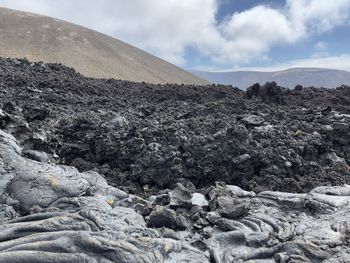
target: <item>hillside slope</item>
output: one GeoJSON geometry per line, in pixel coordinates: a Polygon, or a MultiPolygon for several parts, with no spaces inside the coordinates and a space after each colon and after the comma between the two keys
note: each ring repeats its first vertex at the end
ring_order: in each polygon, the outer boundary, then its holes
{"type": "Polygon", "coordinates": [[[89,29],[60,20],[35,14],[0,8],[0,57],[26,58],[32,61],[39,61],[61,63],[74,68],[79,72],[86,76],[104,78],[111,78],[142,82],[161,83],[207,84],[207,82],[169,63],[121,41],[89,29]]]}

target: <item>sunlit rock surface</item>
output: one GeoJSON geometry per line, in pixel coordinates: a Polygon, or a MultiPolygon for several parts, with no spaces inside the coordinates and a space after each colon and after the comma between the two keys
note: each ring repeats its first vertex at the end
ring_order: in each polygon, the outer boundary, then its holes
{"type": "Polygon", "coordinates": [[[350,262],[350,186],[346,185],[337,187],[317,187],[309,193],[299,194],[276,192],[261,192],[257,194],[245,191],[238,187],[219,183],[202,192],[180,185],[176,193],[177,200],[182,200],[181,195],[200,197],[200,202],[186,202],[186,206],[170,206],[171,191],[162,195],[170,195],[169,202],[156,205],[157,196],[146,199],[131,195],[108,185],[105,179],[95,172],[78,172],[75,168],[31,160],[23,156],[22,150],[13,136],[0,130],[0,262],[150,262],[219,262],[350,262]],[[150,214],[157,209],[172,211],[176,223],[173,229],[149,227],[150,214]],[[224,213],[225,203],[234,204],[238,211],[234,220],[230,213],[224,213]],[[148,207],[151,210],[141,215],[139,206],[148,207]]]}

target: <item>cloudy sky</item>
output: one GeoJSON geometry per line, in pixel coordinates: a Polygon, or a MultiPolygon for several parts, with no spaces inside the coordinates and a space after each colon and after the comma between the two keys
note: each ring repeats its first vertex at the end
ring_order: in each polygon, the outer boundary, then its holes
{"type": "Polygon", "coordinates": [[[187,69],[226,70],[251,69],[274,70],[292,67],[325,67],[350,70],[350,0],[97,0],[0,0],[0,6],[44,14],[65,20],[94,29],[122,40],[187,69]]]}

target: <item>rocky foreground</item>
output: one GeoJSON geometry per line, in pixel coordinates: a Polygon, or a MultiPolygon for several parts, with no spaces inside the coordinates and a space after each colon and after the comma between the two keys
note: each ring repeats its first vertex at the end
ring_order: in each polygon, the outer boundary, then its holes
{"type": "Polygon", "coordinates": [[[54,64],[31,63],[25,60],[0,60],[0,262],[216,262],[350,262],[350,132],[350,88],[345,86],[332,90],[297,87],[290,91],[270,82],[264,86],[254,85],[245,92],[228,86],[196,86],[154,85],[113,80],[102,80],[86,78],[63,66],[54,64]]]}
{"type": "Polygon", "coordinates": [[[0,130],[0,193],[1,197],[0,216],[0,262],[24,263],[28,262],[118,262],[122,263],[141,262],[216,262],[350,262],[350,186],[334,187],[319,187],[306,194],[297,194],[267,191],[257,194],[243,190],[237,186],[218,184],[207,189],[204,194],[180,184],[172,191],[144,199],[110,186],[103,177],[95,172],[80,173],[73,167],[39,162],[22,157],[23,153],[14,137],[0,130]]]}

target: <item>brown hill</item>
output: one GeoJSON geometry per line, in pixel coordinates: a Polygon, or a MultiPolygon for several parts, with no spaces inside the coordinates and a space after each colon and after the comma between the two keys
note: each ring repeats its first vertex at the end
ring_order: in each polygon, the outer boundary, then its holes
{"type": "Polygon", "coordinates": [[[24,12],[4,8],[0,8],[0,56],[4,57],[21,58],[25,57],[32,61],[58,62],[74,68],[85,76],[103,78],[113,78],[134,81],[143,81],[153,83],[173,83],[196,84],[207,84],[208,82],[197,77],[165,61],[147,53],[126,43],[90,29],[60,20],[45,16],[24,12]]]}

